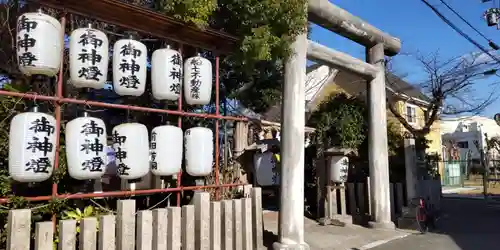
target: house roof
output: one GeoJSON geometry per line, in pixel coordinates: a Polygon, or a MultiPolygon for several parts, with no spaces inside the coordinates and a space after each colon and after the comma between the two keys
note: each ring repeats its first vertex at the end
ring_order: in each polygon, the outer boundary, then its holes
{"type": "Polygon", "coordinates": [[[387,74],[387,79],[386,83],[387,87],[392,89],[394,92],[399,93],[403,93],[408,96],[414,98],[424,101],[428,102],[431,101],[429,97],[422,93],[420,89],[417,87],[398,77],[391,73],[387,74]]]}
{"type": "MultiPolygon", "coordinates": [[[[386,85],[387,95],[401,95],[407,98],[414,99],[414,101],[429,102],[430,98],[428,97],[419,90],[419,88],[396,76],[390,73],[387,76],[386,85]]],[[[331,83],[337,85],[349,94],[354,95],[365,96],[367,89],[367,82],[362,78],[347,72],[339,72],[335,78],[331,83]]]]}
{"type": "MultiPolygon", "coordinates": [[[[350,73],[336,70],[331,70],[327,71],[323,70],[324,74],[330,74],[331,78],[327,76],[323,77],[315,77],[322,80],[328,79],[329,82],[322,84],[322,87],[317,90],[319,92],[325,89],[325,86],[331,84],[335,84],[351,95],[366,96],[367,86],[367,81],[360,77],[350,73]]],[[[429,102],[431,99],[424,94],[415,86],[394,75],[389,73],[387,77],[386,85],[387,95],[400,95],[401,99],[404,95],[404,98],[414,99],[414,101],[429,102]]],[[[265,112],[261,115],[262,119],[274,122],[279,122],[281,118],[281,100],[280,102],[272,106],[265,112]]],[[[325,65],[320,67],[316,64],[308,67],[307,72],[308,76],[312,74],[316,74],[325,65]]],[[[319,81],[307,81],[305,85],[317,86],[319,81]]],[[[312,98],[316,98],[321,97],[320,93],[315,93],[312,98]]],[[[305,101],[308,103],[317,104],[314,99],[305,101]]],[[[306,86],[306,90],[310,88],[310,86],[306,86]]],[[[307,118],[307,110],[305,115],[307,118]]]]}

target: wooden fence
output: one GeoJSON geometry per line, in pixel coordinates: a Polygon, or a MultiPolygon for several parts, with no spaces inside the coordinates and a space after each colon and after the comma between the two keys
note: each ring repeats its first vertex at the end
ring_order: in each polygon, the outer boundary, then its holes
{"type": "Polygon", "coordinates": [[[240,199],[217,201],[210,201],[210,193],[202,192],[195,193],[193,205],[186,205],[182,207],[171,207],[140,211],[136,212],[136,205],[134,200],[119,200],[116,214],[104,215],[97,218],[91,217],[78,220],[61,220],[58,224],[56,235],[54,233],[54,224],[50,221],[36,223],[33,238],[31,224],[31,211],[27,209],[13,210],[9,211],[7,230],[7,250],[26,250],[30,249],[45,250],[53,250],[56,245],[59,250],[93,250],[97,249],[104,250],[153,250],[175,250],[228,249],[248,250],[259,249],[263,246],[262,197],[261,188],[251,188],[244,198],[240,199]]]}
{"type": "MultiPolygon", "coordinates": [[[[370,199],[369,180],[365,183],[346,183],[344,187],[338,186],[332,186],[327,188],[327,196],[325,210],[325,217],[333,219],[337,219],[346,223],[365,224],[369,221],[371,216],[370,199]]],[[[441,185],[440,180],[420,180],[417,185],[419,195],[435,208],[439,210],[441,207],[441,185]]],[[[408,206],[408,201],[406,197],[406,192],[403,183],[390,183],[391,215],[393,221],[396,223],[398,216],[402,215],[403,207],[408,206]]]]}

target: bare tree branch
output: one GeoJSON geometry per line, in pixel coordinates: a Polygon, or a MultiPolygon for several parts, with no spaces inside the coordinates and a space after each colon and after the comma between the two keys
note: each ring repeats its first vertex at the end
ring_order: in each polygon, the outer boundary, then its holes
{"type": "MultiPolygon", "coordinates": [[[[417,86],[411,86],[411,88],[420,89],[425,93],[428,98],[424,101],[428,104],[422,109],[429,114],[425,116],[423,126],[414,125],[407,121],[406,114],[404,114],[394,106],[397,100],[401,100],[400,94],[404,94],[408,89],[393,89],[394,95],[388,96],[389,105],[389,109],[396,119],[412,134],[416,136],[424,136],[430,132],[431,127],[440,115],[476,114],[481,112],[495,101],[498,97],[496,89],[497,84],[490,86],[491,90],[486,97],[478,98],[473,94],[478,81],[486,77],[485,72],[492,69],[493,65],[479,60],[480,55],[476,54],[472,54],[469,56],[460,56],[445,60],[441,58],[438,51],[427,56],[418,55],[416,58],[423,71],[426,75],[426,79],[417,86]]],[[[396,81],[401,80],[394,76],[391,67],[391,61],[388,61],[388,65],[386,68],[386,78],[387,84],[393,88],[397,87],[396,81]]],[[[410,95],[405,95],[406,101],[420,101],[410,95]]]]}

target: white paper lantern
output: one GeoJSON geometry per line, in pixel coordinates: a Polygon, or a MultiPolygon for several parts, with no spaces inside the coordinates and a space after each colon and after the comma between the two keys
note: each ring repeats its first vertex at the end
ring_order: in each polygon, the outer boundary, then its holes
{"type": "Polygon", "coordinates": [[[56,75],[60,69],[61,61],[61,55],[63,47],[62,37],[63,35],[62,27],[58,20],[48,15],[39,12],[37,13],[25,13],[18,17],[17,24],[17,37],[16,41],[17,47],[17,56],[20,71],[26,75],[45,75],[51,77],[56,75]]]}
{"type": "Polygon", "coordinates": [[[115,156],[118,176],[123,179],[137,179],[142,177],[149,173],[150,168],[149,155],[149,145],[148,132],[145,125],[137,123],[126,123],[114,127],[112,132],[113,146],[115,152],[115,156]]]}
{"type": "Polygon", "coordinates": [[[118,95],[127,96],[139,96],[143,94],[145,90],[147,70],[147,49],[145,45],[138,41],[130,39],[121,39],[114,44],[113,51],[113,84],[114,90],[118,95]]]}
{"type": "Polygon", "coordinates": [[[47,180],[52,175],[56,146],[56,122],[54,116],[39,112],[27,112],[16,115],[12,120],[10,125],[9,144],[9,172],[11,177],[15,180],[21,182],[39,182],[47,180]]]}
{"type": "Polygon", "coordinates": [[[107,136],[105,123],[100,119],[92,117],[79,117],[68,122],[66,126],[65,136],[66,148],[66,154],[69,174],[72,178],[80,180],[91,179],[97,179],[102,177],[106,170],[107,160],[107,153],[106,149],[107,145],[107,136]]]}
{"type": "Polygon", "coordinates": [[[331,181],[339,183],[343,183],[347,181],[348,173],[349,161],[347,156],[331,156],[329,159],[330,175],[330,179],[331,181]]]}
{"type": "Polygon", "coordinates": [[[194,176],[205,176],[209,175],[212,171],[213,159],[214,155],[214,138],[212,130],[207,128],[199,127],[196,127],[186,130],[185,135],[185,149],[186,169],[189,175],[194,176]]]}
{"type": "Polygon", "coordinates": [[[196,56],[187,59],[184,64],[184,88],[185,100],[187,104],[194,105],[205,105],[210,103],[212,87],[212,66],[211,62],[207,59],[200,56],[196,56]]]}
{"type": "Polygon", "coordinates": [[[161,176],[168,176],[176,174],[181,170],[183,153],[183,132],[181,128],[169,125],[155,127],[152,131],[151,136],[150,150],[151,152],[151,170],[153,174],[161,176]]]}
{"type": "Polygon", "coordinates": [[[279,184],[279,175],[273,170],[275,166],[275,162],[274,157],[272,152],[266,152],[262,153],[256,153],[254,156],[254,165],[257,183],[262,186],[270,186],[279,184]]]}
{"type": "Polygon", "coordinates": [[[159,49],[153,52],[151,68],[153,98],[160,100],[169,100],[173,101],[178,100],[182,85],[182,59],[181,55],[178,51],[168,48],[163,49],[159,49]]]}
{"type": "Polygon", "coordinates": [[[70,83],[78,88],[87,88],[102,89],[104,86],[107,79],[109,56],[109,44],[107,36],[101,31],[94,29],[89,26],[88,28],[80,28],[73,31],[70,37],[70,45],[69,49],[70,53],[70,83]]]}

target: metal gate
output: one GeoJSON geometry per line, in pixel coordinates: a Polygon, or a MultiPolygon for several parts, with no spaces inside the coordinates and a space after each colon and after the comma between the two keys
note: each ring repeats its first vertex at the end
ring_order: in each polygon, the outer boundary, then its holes
{"type": "Polygon", "coordinates": [[[443,164],[444,165],[442,183],[443,186],[462,186],[464,185],[464,181],[465,171],[467,162],[465,161],[444,161],[443,164]]]}

